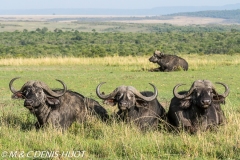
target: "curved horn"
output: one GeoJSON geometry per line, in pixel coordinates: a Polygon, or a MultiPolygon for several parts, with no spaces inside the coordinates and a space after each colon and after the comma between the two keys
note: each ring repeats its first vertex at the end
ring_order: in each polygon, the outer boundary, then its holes
{"type": "Polygon", "coordinates": [[[131,89],[133,89],[133,93],[140,98],[144,100],[149,102],[150,101],[154,100],[157,96],[158,95],[158,91],[156,87],[154,86],[156,85],[154,85],[150,83],[149,83],[154,89],[154,94],[152,96],[148,97],[144,96],[138,91],[134,88],[131,89]]]}
{"type": "Polygon", "coordinates": [[[219,82],[215,82],[216,84],[220,84],[224,86],[225,88],[225,92],[219,96],[223,96],[224,98],[228,96],[229,92],[230,91],[228,86],[226,84],[219,82]]]}
{"type": "Polygon", "coordinates": [[[178,84],[174,87],[173,92],[174,96],[178,98],[179,99],[183,99],[187,97],[192,93],[195,88],[192,86],[190,90],[186,93],[182,95],[180,95],[177,91],[178,87],[186,84],[178,84]]]}
{"type": "Polygon", "coordinates": [[[65,83],[63,81],[56,79],[56,81],[60,82],[63,86],[63,91],[61,93],[57,93],[53,91],[44,83],[40,82],[41,87],[48,93],[52,96],[55,97],[60,97],[65,94],[66,90],[67,92],[67,87],[65,83]]]}
{"type": "Polygon", "coordinates": [[[18,91],[14,89],[13,85],[12,85],[15,80],[20,78],[21,77],[16,77],[12,79],[9,83],[9,88],[12,93],[16,93],[18,91]]]}
{"type": "Polygon", "coordinates": [[[102,82],[97,86],[96,91],[96,93],[98,97],[104,100],[109,99],[107,98],[113,97],[117,94],[118,90],[118,88],[116,89],[111,93],[107,95],[102,94],[100,93],[100,89],[101,85],[102,85],[107,82],[102,82]]]}

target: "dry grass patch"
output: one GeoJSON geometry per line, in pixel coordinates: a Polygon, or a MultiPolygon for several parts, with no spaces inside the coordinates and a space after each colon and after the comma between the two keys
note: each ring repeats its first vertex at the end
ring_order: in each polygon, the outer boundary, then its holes
{"type": "Polygon", "coordinates": [[[217,18],[212,18],[196,17],[178,16],[176,16],[171,19],[159,20],[160,19],[146,20],[115,20],[115,22],[130,23],[138,23],[149,24],[166,23],[176,25],[183,26],[196,24],[195,25],[218,24],[224,24],[225,19],[217,18]]]}
{"type": "Polygon", "coordinates": [[[138,64],[140,65],[147,64],[148,59],[141,57],[134,57],[130,56],[126,57],[115,56],[111,57],[104,57],[88,58],[82,57],[84,58],[64,57],[56,57],[36,58],[10,58],[0,59],[0,65],[5,66],[29,66],[48,65],[91,65],[95,64],[102,65],[134,65],[138,64]]]}
{"type": "MultiPolygon", "coordinates": [[[[158,67],[158,65],[152,63],[148,60],[150,56],[144,56],[138,57],[129,56],[125,57],[117,56],[114,56],[110,57],[99,57],[93,58],[83,57],[79,58],[71,57],[56,57],[34,58],[6,58],[0,59],[0,65],[3,66],[31,66],[54,65],[95,65],[120,66],[126,66],[124,67],[131,66],[141,66],[141,68],[145,70],[158,67]]],[[[188,54],[179,55],[179,56],[187,60],[190,69],[196,70],[200,67],[207,66],[213,66],[211,67],[226,65],[239,65],[240,63],[240,55],[232,55],[234,56],[226,55],[198,55],[194,54],[186,55],[188,54]]]]}

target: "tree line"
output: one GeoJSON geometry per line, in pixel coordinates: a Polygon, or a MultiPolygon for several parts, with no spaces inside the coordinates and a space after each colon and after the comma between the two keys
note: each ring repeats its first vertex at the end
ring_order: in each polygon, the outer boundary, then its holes
{"type": "Polygon", "coordinates": [[[240,9],[236,9],[238,10],[212,10],[206,11],[190,12],[179,13],[173,14],[168,15],[170,16],[188,16],[203,17],[220,18],[226,19],[227,22],[235,22],[240,23],[240,9]]]}
{"type": "Polygon", "coordinates": [[[86,57],[100,57],[117,55],[122,56],[126,56],[130,55],[135,56],[149,55],[153,53],[153,51],[158,50],[172,54],[180,54],[178,53],[189,54],[193,53],[202,54],[229,54],[240,53],[240,32],[235,29],[229,31],[213,32],[180,32],[172,31],[144,33],[131,33],[115,32],[99,33],[94,30],[91,32],[80,32],[76,30],[70,31],[63,31],[59,29],[55,29],[54,31],[50,31],[45,27],[41,29],[38,28],[34,31],[27,31],[27,30],[11,32],[0,32],[0,58],[11,57],[43,57],[50,56],[52,57],[57,56],[86,57]]]}

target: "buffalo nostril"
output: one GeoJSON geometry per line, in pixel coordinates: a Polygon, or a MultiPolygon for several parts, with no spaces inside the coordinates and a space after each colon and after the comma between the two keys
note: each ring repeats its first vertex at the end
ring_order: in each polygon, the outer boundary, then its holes
{"type": "Polygon", "coordinates": [[[33,104],[34,103],[33,100],[25,100],[24,104],[25,106],[29,106],[33,104]]]}
{"type": "Polygon", "coordinates": [[[123,105],[127,105],[127,102],[120,102],[120,105],[125,106],[123,105]]]}
{"type": "Polygon", "coordinates": [[[212,100],[202,100],[202,104],[207,105],[209,105],[211,101],[212,100]]]}

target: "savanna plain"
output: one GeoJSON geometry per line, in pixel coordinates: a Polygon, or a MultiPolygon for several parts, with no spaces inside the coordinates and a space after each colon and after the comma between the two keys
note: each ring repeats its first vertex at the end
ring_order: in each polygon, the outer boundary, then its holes
{"type": "MultiPolygon", "coordinates": [[[[147,70],[158,66],[149,62],[147,56],[143,57],[120,57],[116,56],[112,57],[94,58],[42,58],[36,59],[32,58],[4,59],[0,59],[0,73],[1,77],[0,86],[1,91],[0,114],[0,152],[23,151],[26,153],[30,151],[85,151],[83,159],[240,159],[240,137],[239,132],[240,122],[238,117],[240,116],[240,94],[239,79],[240,55],[184,55],[180,55],[189,62],[189,71],[167,72],[149,72],[147,70]],[[18,76],[22,77],[14,83],[14,88],[19,89],[27,80],[41,80],[47,84],[52,88],[61,88],[60,84],[54,79],[59,79],[65,82],[70,89],[97,100],[108,110],[109,114],[113,114],[117,111],[117,107],[111,107],[102,103],[95,93],[96,86],[101,82],[107,82],[102,87],[102,91],[109,93],[117,87],[121,85],[132,85],[140,91],[147,90],[153,90],[149,83],[153,83],[158,89],[158,99],[167,111],[171,99],[173,96],[172,90],[175,85],[179,83],[186,83],[180,88],[183,90],[188,90],[193,81],[200,79],[207,79],[213,82],[222,82],[227,84],[230,89],[230,94],[226,99],[226,103],[222,107],[227,118],[227,124],[219,127],[218,131],[209,131],[198,133],[191,135],[185,132],[181,132],[177,134],[169,132],[160,126],[159,130],[153,131],[142,132],[134,126],[125,124],[112,119],[112,123],[104,123],[96,118],[89,117],[88,121],[82,124],[74,123],[67,131],[63,132],[50,128],[46,128],[36,131],[34,125],[36,118],[23,106],[23,100],[12,100],[8,84],[11,79],[18,76]]],[[[71,159],[75,157],[63,157],[57,156],[48,159],[71,159]]],[[[224,88],[220,85],[215,85],[218,92],[224,92],[224,88]]]]}
{"type": "MultiPolygon", "coordinates": [[[[30,58],[0,58],[0,159],[69,159],[163,159],[240,159],[240,136],[239,132],[240,124],[240,88],[239,84],[240,76],[239,72],[240,66],[240,53],[222,54],[177,54],[189,62],[189,71],[165,72],[149,72],[148,70],[159,66],[148,61],[153,52],[152,50],[149,55],[137,56],[120,56],[94,57],[90,58],[86,57],[52,57],[30,58]],[[105,123],[94,117],[88,117],[88,121],[82,124],[74,123],[69,129],[64,131],[58,130],[48,127],[36,131],[34,124],[37,120],[27,109],[23,107],[23,100],[12,100],[8,84],[13,77],[22,77],[14,82],[14,87],[19,90],[24,83],[30,80],[37,80],[45,82],[51,88],[59,88],[63,87],[54,79],[60,79],[67,85],[68,89],[75,91],[85,96],[96,100],[107,109],[108,113],[112,115],[117,112],[117,106],[113,107],[105,104],[98,98],[95,92],[97,85],[102,82],[107,82],[100,89],[106,93],[109,93],[119,86],[124,85],[133,86],[140,91],[153,90],[149,83],[154,84],[158,90],[158,99],[167,112],[169,107],[170,101],[173,96],[173,87],[180,83],[187,84],[179,87],[179,90],[188,90],[195,80],[203,79],[207,79],[213,82],[222,82],[228,85],[230,89],[230,94],[226,99],[226,103],[222,105],[227,120],[226,124],[213,131],[199,132],[192,135],[183,131],[178,133],[170,132],[164,129],[164,125],[160,125],[158,130],[143,132],[133,125],[123,123],[112,118],[109,123],[105,123]],[[50,157],[46,155],[57,153],[64,153],[64,156],[59,155],[50,157]],[[25,155],[29,152],[29,158],[25,155]],[[22,157],[21,153],[26,153],[22,157]],[[76,153],[75,157],[71,153],[76,153]],[[12,157],[8,156],[12,153],[12,157]]],[[[60,26],[63,31],[79,30],[80,32],[107,31],[112,31],[129,32],[150,32],[144,24],[139,26],[126,24],[113,23],[109,28],[109,24],[93,25],[86,23],[69,23],[65,21],[61,22],[39,22],[21,21],[21,19],[16,22],[8,21],[4,18],[1,22],[1,32],[12,32],[18,29],[21,31],[25,29],[32,31],[39,27],[46,27],[51,31],[60,26]]],[[[216,90],[220,93],[224,92],[224,88],[220,84],[215,84],[216,90]]]]}

